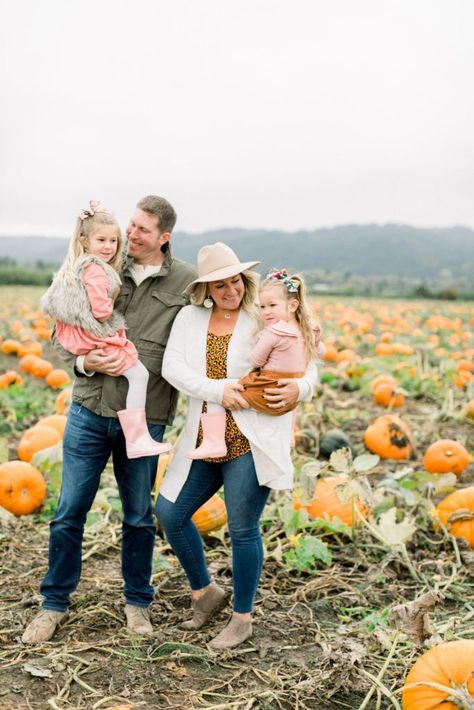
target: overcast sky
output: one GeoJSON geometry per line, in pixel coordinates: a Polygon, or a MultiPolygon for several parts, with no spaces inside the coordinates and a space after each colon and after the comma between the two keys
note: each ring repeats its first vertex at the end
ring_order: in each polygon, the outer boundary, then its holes
{"type": "Polygon", "coordinates": [[[1,152],[0,234],[70,235],[77,212],[93,198],[101,200],[125,225],[139,197],[152,193],[165,195],[178,210],[178,229],[194,232],[223,227],[278,228],[291,231],[354,222],[401,222],[424,226],[474,225],[474,0],[132,0],[3,0],[0,7],[1,152]]]}

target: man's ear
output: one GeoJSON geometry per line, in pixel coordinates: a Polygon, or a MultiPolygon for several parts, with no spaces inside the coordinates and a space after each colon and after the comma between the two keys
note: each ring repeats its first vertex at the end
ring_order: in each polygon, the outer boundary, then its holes
{"type": "Polygon", "coordinates": [[[161,246],[168,243],[171,237],[171,233],[169,232],[165,232],[161,234],[159,243],[160,243],[161,246]]]}

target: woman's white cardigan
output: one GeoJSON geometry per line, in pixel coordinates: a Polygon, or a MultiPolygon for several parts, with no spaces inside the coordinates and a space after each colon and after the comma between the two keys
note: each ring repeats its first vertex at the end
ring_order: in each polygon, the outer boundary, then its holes
{"type": "MultiPolygon", "coordinates": [[[[251,369],[249,355],[255,341],[255,322],[247,312],[241,309],[229,344],[227,358],[227,379],[214,380],[206,377],[206,352],[208,327],[211,311],[202,307],[186,306],[178,314],[174,322],[165,351],[162,368],[162,376],[178,390],[188,395],[188,408],[185,426],[159,491],[167,500],[175,502],[188,476],[192,461],[185,454],[195,448],[203,401],[221,404],[225,383],[236,381],[251,369]]],[[[235,421],[242,434],[248,439],[253,457],[259,483],[274,489],[291,489],[293,484],[293,467],[290,456],[290,441],[292,422],[292,412],[279,416],[269,416],[250,409],[231,411],[235,421]]],[[[299,401],[311,401],[317,374],[316,366],[312,364],[303,378],[296,380],[300,390],[299,401]]]]}

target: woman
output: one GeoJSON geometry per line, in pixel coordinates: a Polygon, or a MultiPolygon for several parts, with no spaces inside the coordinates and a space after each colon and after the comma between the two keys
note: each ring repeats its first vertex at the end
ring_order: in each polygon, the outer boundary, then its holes
{"type": "MultiPolygon", "coordinates": [[[[215,649],[233,648],[252,636],[252,609],[263,563],[263,549],[259,527],[260,518],[271,489],[291,489],[293,480],[293,468],[290,456],[291,412],[276,418],[251,410],[239,392],[243,389],[237,380],[250,369],[249,354],[254,344],[257,330],[257,275],[250,270],[260,262],[240,263],[235,253],[226,245],[219,242],[202,248],[198,255],[198,278],[186,288],[194,305],[183,308],[175,319],[164,356],[162,371],[165,379],[189,397],[189,406],[184,430],[162,485],[156,506],[156,513],[171,545],[186,572],[191,588],[193,604],[193,618],[182,625],[188,630],[201,628],[227,601],[225,591],[211,582],[205,561],[202,540],[190,517],[223,485],[233,559],[234,612],[228,624],[210,643],[215,649]],[[208,403],[219,403],[227,410],[226,433],[227,456],[220,458],[192,461],[185,455],[201,440],[200,418],[208,403]]],[[[284,407],[297,401],[310,401],[317,369],[312,364],[302,379],[280,380],[279,387],[268,392],[269,407],[284,407]]]]}

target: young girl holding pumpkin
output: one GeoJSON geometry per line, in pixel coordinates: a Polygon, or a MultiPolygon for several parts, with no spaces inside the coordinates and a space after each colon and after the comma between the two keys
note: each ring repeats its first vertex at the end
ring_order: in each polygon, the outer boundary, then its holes
{"type": "Polygon", "coordinates": [[[124,318],[113,309],[121,284],[119,274],[122,258],[122,238],[119,226],[112,214],[100,206],[99,202],[91,201],[88,209],[82,210],[77,219],[67,257],[41,301],[41,310],[56,320],[56,337],[64,349],[76,355],[85,355],[92,350],[101,349],[104,354],[123,359],[117,374],[128,378],[129,388],[125,408],[117,413],[126,441],[127,455],[129,459],[161,454],[169,450],[171,445],[157,442],[149,435],[145,414],[146,393],[149,375],[144,365],[139,361],[136,348],[126,336],[124,318]]]}
{"type": "MultiPolygon", "coordinates": [[[[297,408],[295,404],[284,404],[277,409],[270,409],[264,393],[265,388],[276,387],[279,380],[283,378],[302,378],[309,363],[317,357],[321,357],[325,351],[325,347],[321,340],[321,329],[319,325],[312,322],[311,310],[306,295],[306,290],[303,278],[299,275],[289,276],[287,269],[271,270],[262,283],[259,290],[260,311],[264,326],[258,335],[258,341],[250,354],[250,360],[253,370],[238,381],[245,389],[240,393],[250,407],[264,414],[279,416],[297,408]]],[[[206,412],[201,415],[200,444],[195,450],[188,453],[188,458],[195,459],[219,458],[227,455],[225,440],[226,412],[220,405],[208,403],[206,412]]]]}

